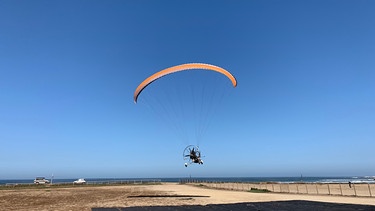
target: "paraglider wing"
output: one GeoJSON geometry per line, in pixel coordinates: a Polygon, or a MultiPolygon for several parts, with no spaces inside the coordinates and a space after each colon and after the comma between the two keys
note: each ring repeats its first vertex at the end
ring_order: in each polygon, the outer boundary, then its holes
{"type": "Polygon", "coordinates": [[[199,69],[209,70],[214,71],[220,73],[224,75],[230,79],[233,85],[233,87],[237,87],[237,82],[235,78],[231,73],[224,69],[220,67],[208,64],[198,63],[187,63],[189,64],[184,64],[171,67],[167,68],[156,73],[152,75],[143,81],[136,89],[134,93],[134,102],[137,103],[137,101],[138,97],[143,90],[145,88],[150,84],[156,80],[166,75],[177,72],[186,70],[199,69]]]}

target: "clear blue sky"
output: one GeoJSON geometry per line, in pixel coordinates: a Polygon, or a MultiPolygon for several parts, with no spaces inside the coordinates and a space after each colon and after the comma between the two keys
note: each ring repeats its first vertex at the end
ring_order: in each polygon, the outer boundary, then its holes
{"type": "Polygon", "coordinates": [[[318,1],[145,1],[54,1],[0,0],[0,178],[30,178],[54,174],[55,178],[126,177],[245,176],[329,176],[375,175],[375,1],[356,0],[318,1]],[[205,156],[205,165],[184,167],[181,153],[186,144],[152,115],[145,111],[145,106],[133,103],[133,93],[138,84],[149,75],[164,68],[188,62],[204,62],[224,67],[236,76],[239,85],[222,102],[200,146],[205,156]]]}

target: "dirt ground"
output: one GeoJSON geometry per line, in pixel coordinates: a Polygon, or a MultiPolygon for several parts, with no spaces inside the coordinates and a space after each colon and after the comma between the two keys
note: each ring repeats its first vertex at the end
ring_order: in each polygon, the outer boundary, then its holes
{"type": "Polygon", "coordinates": [[[265,193],[254,193],[238,191],[220,190],[211,189],[190,185],[182,185],[174,183],[166,183],[158,185],[131,185],[94,187],[90,186],[57,188],[56,187],[50,188],[34,189],[36,188],[24,189],[17,188],[13,189],[0,190],[0,210],[91,210],[94,208],[117,208],[121,208],[153,206],[183,206],[218,204],[225,204],[249,202],[266,202],[302,200],[305,201],[322,202],[341,203],[363,205],[374,205],[371,208],[375,209],[375,199],[368,197],[349,197],[337,196],[315,195],[291,194],[265,193]]]}

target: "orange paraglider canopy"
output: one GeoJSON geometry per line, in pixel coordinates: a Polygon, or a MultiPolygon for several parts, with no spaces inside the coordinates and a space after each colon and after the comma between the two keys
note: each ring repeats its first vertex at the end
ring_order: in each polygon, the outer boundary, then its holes
{"type": "Polygon", "coordinates": [[[137,100],[139,95],[143,90],[146,87],[154,81],[166,75],[177,72],[186,70],[199,69],[215,71],[220,73],[224,75],[230,79],[233,85],[233,87],[237,87],[237,82],[235,78],[231,73],[224,69],[220,67],[214,65],[199,63],[190,63],[186,64],[182,64],[167,68],[156,73],[147,78],[142,82],[139,85],[136,89],[134,93],[134,102],[137,103],[137,100]]]}

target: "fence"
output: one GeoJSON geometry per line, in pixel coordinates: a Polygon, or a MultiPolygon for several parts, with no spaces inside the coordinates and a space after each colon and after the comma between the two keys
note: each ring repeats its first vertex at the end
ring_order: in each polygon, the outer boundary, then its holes
{"type": "Polygon", "coordinates": [[[198,184],[210,188],[230,190],[243,191],[249,191],[253,190],[268,191],[278,193],[303,194],[328,195],[348,196],[365,197],[375,197],[375,183],[350,183],[352,184],[344,183],[270,183],[266,182],[262,183],[236,182],[219,182],[196,180],[181,180],[180,183],[191,183],[198,184]]]}

